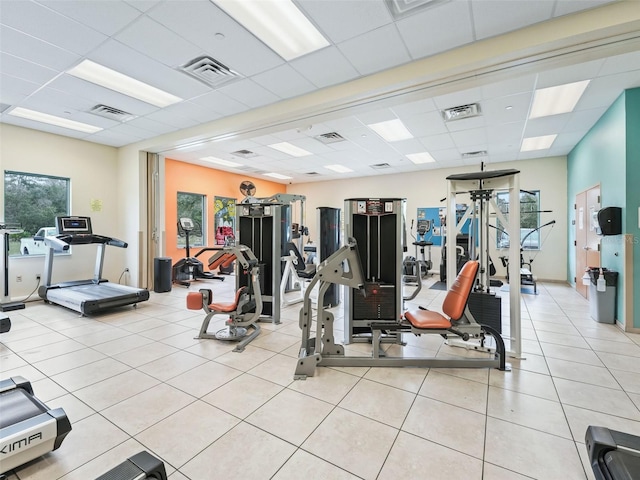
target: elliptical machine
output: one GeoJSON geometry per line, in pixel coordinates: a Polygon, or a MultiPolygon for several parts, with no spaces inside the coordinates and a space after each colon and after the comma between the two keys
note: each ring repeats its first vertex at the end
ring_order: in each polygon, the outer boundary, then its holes
{"type": "Polygon", "coordinates": [[[181,259],[172,266],[172,281],[180,285],[189,286],[191,282],[201,279],[211,279],[224,281],[224,277],[217,276],[211,272],[205,272],[202,262],[195,257],[190,257],[190,234],[195,228],[195,224],[191,218],[181,217],[178,222],[178,232],[184,234],[185,238],[186,257],[181,259]]]}

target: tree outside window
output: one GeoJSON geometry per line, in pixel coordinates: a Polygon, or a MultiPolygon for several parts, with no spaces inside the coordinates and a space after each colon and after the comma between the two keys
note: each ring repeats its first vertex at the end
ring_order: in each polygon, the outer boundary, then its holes
{"type": "MultiPolygon", "coordinates": [[[[9,248],[10,255],[18,255],[28,253],[21,250],[21,239],[31,238],[43,228],[48,228],[47,232],[56,227],[55,216],[70,215],[70,179],[66,178],[35,174],[10,171],[5,171],[4,180],[4,222],[20,225],[24,233],[10,235],[9,248]]],[[[43,254],[46,246],[37,242],[28,254],[43,254]]]]}
{"type": "MultiPolygon", "coordinates": [[[[189,232],[189,242],[190,246],[204,246],[206,242],[206,236],[205,211],[206,199],[205,195],[192,193],[177,192],[177,220],[179,225],[179,218],[190,218],[193,222],[195,228],[189,232]]],[[[178,225],[177,248],[184,248],[186,245],[186,234],[178,225]]]]}

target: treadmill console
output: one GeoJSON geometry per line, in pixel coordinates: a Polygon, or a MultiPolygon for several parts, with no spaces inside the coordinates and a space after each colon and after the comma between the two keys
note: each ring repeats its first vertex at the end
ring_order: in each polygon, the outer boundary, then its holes
{"type": "Polygon", "coordinates": [[[185,231],[192,231],[195,227],[194,223],[192,219],[187,217],[181,217],[179,220],[179,224],[181,228],[185,231]]]}
{"type": "Polygon", "coordinates": [[[91,235],[92,233],[91,221],[90,217],[80,216],[67,216],[65,217],[56,217],[58,234],[79,235],[91,235]]]}

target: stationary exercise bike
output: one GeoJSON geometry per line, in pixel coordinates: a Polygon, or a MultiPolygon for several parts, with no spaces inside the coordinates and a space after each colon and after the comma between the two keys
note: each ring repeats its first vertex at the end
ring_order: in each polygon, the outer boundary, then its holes
{"type": "Polygon", "coordinates": [[[195,229],[195,225],[192,219],[185,217],[180,217],[178,224],[178,232],[185,235],[185,239],[186,257],[175,263],[172,268],[172,279],[174,283],[188,287],[192,281],[203,279],[211,279],[224,281],[224,277],[217,276],[210,272],[205,272],[202,262],[195,257],[191,257],[190,252],[190,233],[195,229]]]}

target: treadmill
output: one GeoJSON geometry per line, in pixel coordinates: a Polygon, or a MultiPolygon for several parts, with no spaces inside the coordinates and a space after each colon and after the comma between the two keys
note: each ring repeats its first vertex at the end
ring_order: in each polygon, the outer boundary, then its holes
{"type": "Polygon", "coordinates": [[[589,460],[596,480],[635,480],[640,478],[640,437],[604,427],[589,425],[585,437],[585,443],[589,456],[589,460]]]}
{"type": "Polygon", "coordinates": [[[47,302],[63,306],[79,312],[84,315],[94,314],[112,308],[129,305],[135,305],[149,299],[149,290],[112,283],[102,277],[103,266],[106,246],[127,248],[128,243],[111,237],[93,234],[90,217],[76,216],[55,217],[56,218],[58,235],[46,237],[45,242],[48,248],[45,255],[45,266],[42,278],[44,283],[38,290],[39,296],[47,302]],[[87,245],[96,243],[98,247],[93,279],[63,282],[56,284],[51,284],[54,255],[54,248],[76,245],[87,245]]]}

